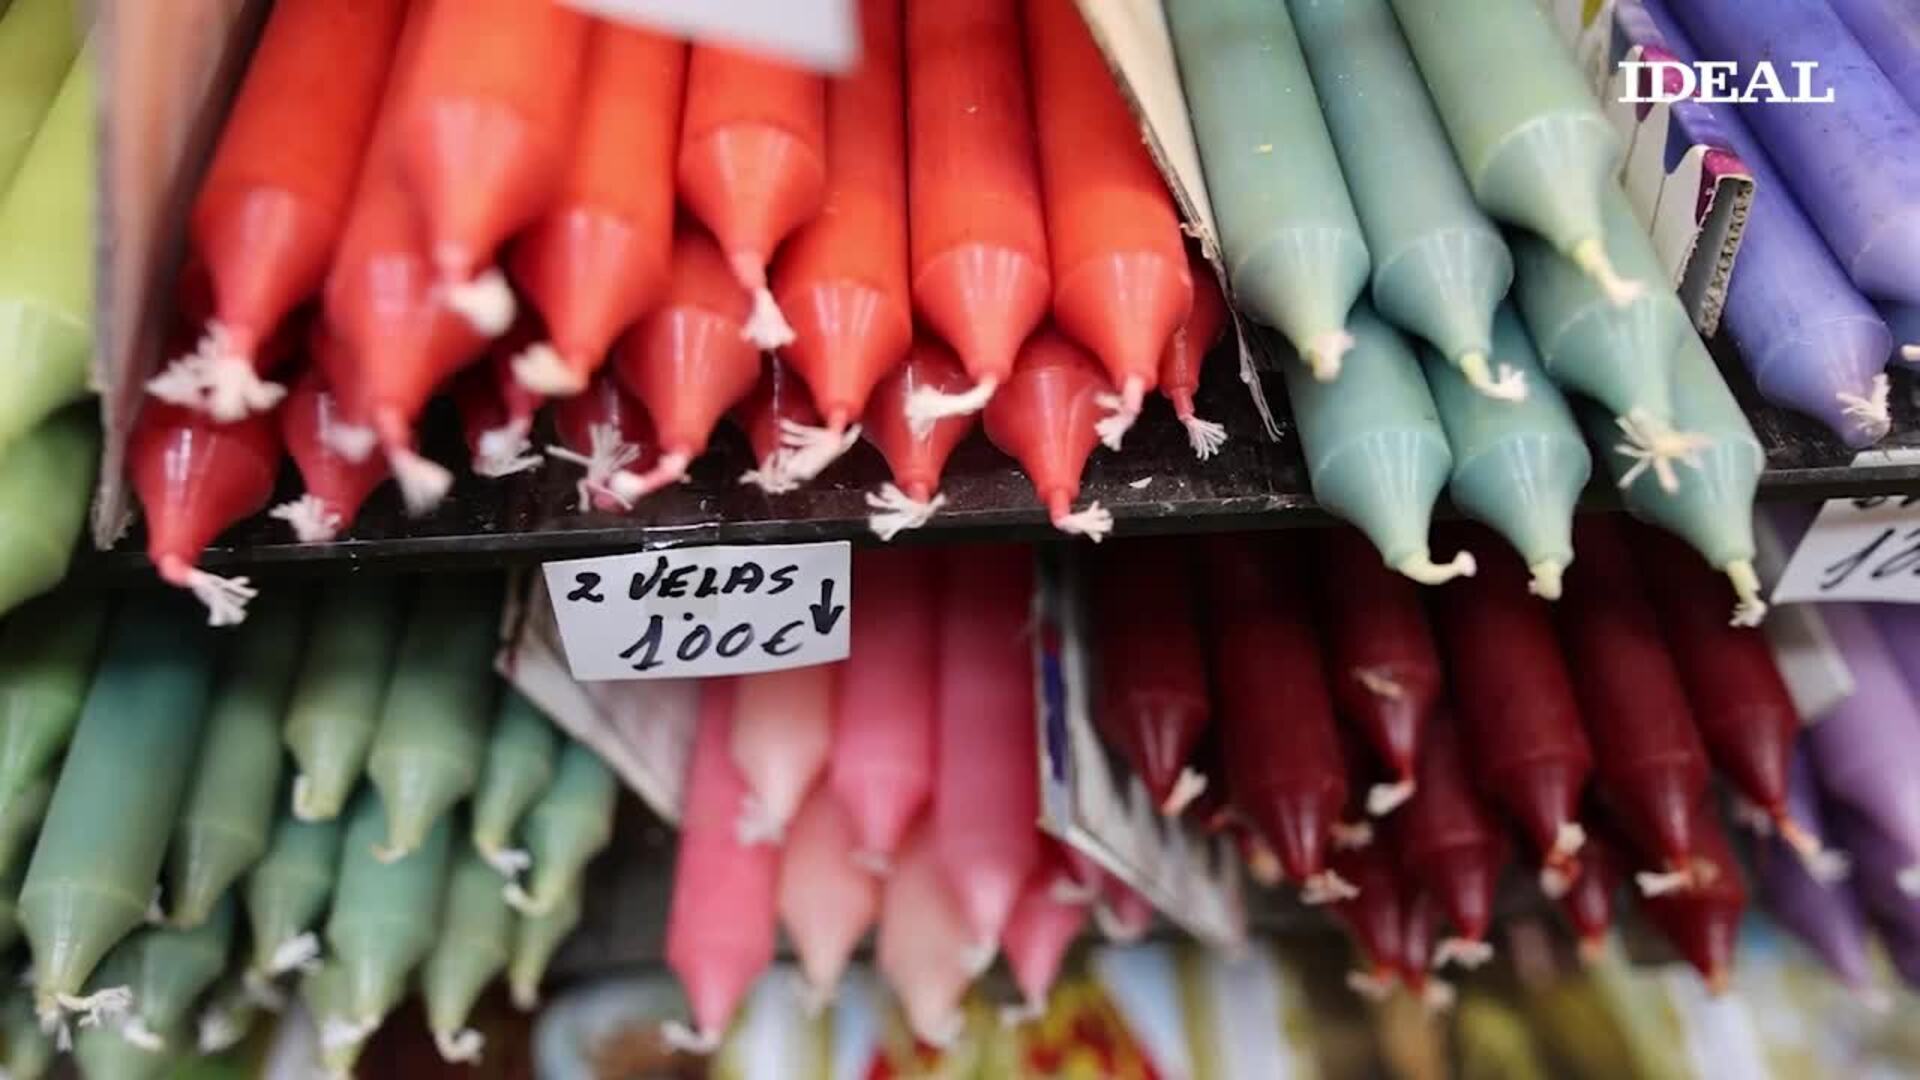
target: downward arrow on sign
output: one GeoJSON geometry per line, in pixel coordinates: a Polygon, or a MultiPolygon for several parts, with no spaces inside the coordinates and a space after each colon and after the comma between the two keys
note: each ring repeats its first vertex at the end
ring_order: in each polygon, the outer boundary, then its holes
{"type": "Polygon", "coordinates": [[[830,634],[846,609],[844,605],[833,605],[833,596],[835,585],[833,578],[827,578],[821,582],[821,598],[819,602],[809,606],[815,631],[822,635],[830,634]]]}

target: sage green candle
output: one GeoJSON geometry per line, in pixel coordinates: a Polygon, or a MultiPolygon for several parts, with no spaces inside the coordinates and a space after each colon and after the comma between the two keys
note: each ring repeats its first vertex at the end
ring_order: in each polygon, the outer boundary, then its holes
{"type": "MultiPolygon", "coordinates": [[[[65,576],[73,550],[83,528],[93,488],[99,456],[99,429],[91,407],[75,407],[50,417],[0,453],[0,612],[11,610],[25,600],[49,590],[65,576]]],[[[4,321],[4,300],[0,300],[0,322],[4,321]]]]}
{"type": "Polygon", "coordinates": [[[292,787],[292,807],[297,816],[314,821],[337,817],[360,780],[394,662],[394,656],[402,628],[404,588],[390,579],[352,578],[328,588],[318,599],[303,661],[296,679],[285,722],[284,741],[295,763],[296,777],[292,787]]]}
{"type": "Polygon", "coordinates": [[[551,721],[510,685],[501,690],[496,717],[489,735],[485,763],[473,805],[472,846],[501,873],[512,876],[526,869],[527,853],[514,849],[514,837],[522,816],[552,781],[560,735],[551,721]]]}
{"type": "Polygon", "coordinates": [[[560,750],[554,782],[533,806],[522,823],[522,837],[531,858],[531,870],[525,887],[516,884],[507,888],[507,899],[523,913],[538,914],[550,909],[564,894],[578,890],[586,865],[612,841],[619,785],[612,771],[593,750],[570,738],[560,750]]]}
{"type": "Polygon", "coordinates": [[[79,15],[72,0],[13,0],[0,15],[0,193],[5,191],[74,60],[82,40],[79,15]]]}
{"type": "Polygon", "coordinates": [[[0,1007],[0,1043],[4,1043],[4,1053],[0,1057],[0,1065],[11,1080],[38,1080],[48,1073],[55,1055],[54,1038],[43,1030],[36,1012],[31,991],[23,987],[9,988],[0,1007]]]}
{"type": "Polygon", "coordinates": [[[0,807],[0,873],[8,873],[17,867],[24,868],[25,860],[38,834],[51,798],[54,779],[50,774],[36,778],[15,791],[0,807]]]}
{"type": "Polygon", "coordinates": [[[53,103],[0,202],[0,366],[8,373],[4,394],[0,394],[0,453],[56,410],[86,394],[93,343],[94,194],[97,185],[91,48],[72,64],[53,103]]]}
{"type": "Polygon", "coordinates": [[[182,1060],[183,1054],[169,1048],[153,1049],[137,1045],[127,1036],[124,1028],[111,1024],[83,1028],[76,1037],[73,1052],[81,1074],[91,1080],[157,1080],[168,1075],[182,1060]]]}
{"type": "Polygon", "coordinates": [[[335,891],[325,929],[329,966],[338,969],[348,1017],[358,1025],[376,1024],[402,999],[409,976],[432,947],[439,930],[445,886],[450,864],[450,824],[442,817],[417,848],[399,859],[384,860],[375,854],[383,842],[387,814],[377,794],[367,789],[356,798],[348,816],[335,891]]]}
{"type": "Polygon", "coordinates": [[[102,956],[118,941],[145,921],[165,857],[169,832],[187,788],[209,700],[218,653],[215,636],[174,597],[140,594],[127,600],[116,615],[28,867],[19,902],[20,924],[32,948],[36,994],[43,1014],[91,1008],[79,993],[102,956]]]}
{"type": "Polygon", "coordinates": [[[1591,473],[1592,461],[1571,408],[1542,370],[1531,340],[1511,307],[1501,307],[1493,324],[1493,357],[1496,364],[1519,373],[1532,389],[1526,401],[1495,401],[1473,390],[1459,371],[1431,349],[1422,354],[1426,375],[1454,457],[1449,492],[1456,507],[1500,533],[1520,554],[1532,573],[1531,591],[1550,600],[1560,597],[1562,574],[1573,558],[1571,527],[1575,507],[1591,473]]]}
{"type": "Polygon", "coordinates": [[[216,692],[194,773],[194,780],[173,831],[168,870],[168,900],[174,925],[191,928],[206,919],[217,901],[267,851],[268,835],[276,816],[283,759],[280,731],[306,629],[306,608],[299,591],[280,590],[266,603],[254,605],[246,632],[237,637],[216,692]]]}
{"type": "Polygon", "coordinates": [[[10,617],[0,631],[0,806],[5,806],[20,789],[46,779],[56,757],[64,750],[80,712],[97,658],[108,607],[107,594],[79,592],[30,603],[10,617]]]}
{"type": "Polygon", "coordinates": [[[231,971],[208,993],[208,1000],[197,1020],[197,1046],[202,1055],[219,1054],[239,1044],[253,1028],[262,1007],[259,998],[242,971],[231,971]]]}
{"type": "Polygon", "coordinates": [[[1173,40],[1235,300],[1241,310],[1282,332],[1320,380],[1336,378],[1352,341],[1345,322],[1368,283],[1368,249],[1294,28],[1283,0],[1166,0],[1164,10],[1173,40]]]}
{"type": "Polygon", "coordinates": [[[483,764],[496,680],[490,663],[496,646],[500,591],[496,580],[437,574],[424,581],[401,642],[368,761],[367,774],[387,810],[388,836],[382,855],[392,858],[414,851],[454,804],[474,790],[483,764]]]}
{"type": "Polygon", "coordinates": [[[565,894],[544,914],[520,917],[517,924],[512,955],[507,969],[511,997],[516,1007],[524,1011],[532,1010],[539,1002],[539,989],[552,958],[582,919],[582,898],[578,889],[565,894]]]}
{"type": "Polygon", "coordinates": [[[325,963],[306,974],[301,981],[301,996],[318,1029],[322,1065],[334,1076],[350,1076],[367,1040],[378,1027],[382,1017],[357,1019],[352,1003],[348,976],[337,964],[325,963]]]}
{"type": "Polygon", "coordinates": [[[514,934],[515,916],[503,897],[498,873],[477,851],[467,850],[454,859],[439,936],[422,969],[420,982],[430,1028],[442,1057],[450,1063],[478,1061],[484,1042],[480,1034],[466,1025],[478,996],[506,969],[514,934]]]}
{"type": "Polygon", "coordinates": [[[0,876],[0,950],[10,949],[20,936],[17,905],[19,892],[25,873],[25,865],[21,864],[10,869],[0,876]]]}
{"type": "Polygon", "coordinates": [[[1428,538],[1432,509],[1446,482],[1452,462],[1445,434],[1418,363],[1404,338],[1363,303],[1355,307],[1350,323],[1355,341],[1340,380],[1319,383],[1294,365],[1284,365],[1287,387],[1315,498],[1326,510],[1358,526],[1380,552],[1387,564],[1417,581],[1434,585],[1474,571],[1471,556],[1464,552],[1445,566],[1432,561],[1428,538]]]}
{"type": "Polygon", "coordinates": [[[1625,506],[1634,516],[1677,535],[1700,552],[1709,563],[1727,575],[1740,601],[1733,617],[1739,625],[1757,625],[1766,611],[1754,565],[1753,507],[1758,481],[1765,467],[1765,455],[1745,415],[1726,384],[1711,354],[1697,336],[1688,332],[1672,360],[1674,408],[1677,422],[1706,441],[1695,457],[1698,468],[1688,471],[1686,482],[1674,491],[1665,490],[1641,462],[1622,448],[1618,430],[1607,417],[1592,409],[1584,416],[1589,433],[1620,489],[1625,506]]]}
{"type": "Polygon", "coordinates": [[[294,971],[319,954],[319,943],[313,931],[326,911],[332,893],[340,857],[343,824],[338,818],[307,822],[284,812],[275,824],[265,856],[250,870],[243,895],[251,929],[252,955],[248,970],[257,984],[294,971]]]}
{"type": "Polygon", "coordinates": [[[1387,0],[1292,0],[1290,6],[1372,258],[1371,301],[1383,317],[1426,341],[1461,368],[1475,388],[1496,398],[1517,399],[1526,393],[1524,382],[1489,367],[1492,314],[1513,281],[1512,261],[1502,236],[1473,198],[1387,0]]]}
{"type": "Polygon", "coordinates": [[[1616,299],[1625,302],[1640,286],[1631,271],[1609,260],[1601,199],[1612,183],[1622,157],[1622,145],[1569,52],[1536,0],[1475,0],[1470,4],[1435,3],[1431,0],[1391,0],[1475,198],[1492,215],[1536,233],[1578,265],[1616,299]]]}
{"type": "Polygon", "coordinates": [[[138,1044],[152,1045],[152,1039],[166,1040],[168,1050],[192,1051],[192,1043],[183,1039],[176,1042],[175,1033],[190,1034],[195,1005],[226,969],[233,945],[237,905],[229,895],[215,904],[201,924],[191,929],[149,927],[139,931],[119,948],[131,948],[138,960],[132,984],[133,1008],[125,1019],[127,1034],[138,1044]]]}

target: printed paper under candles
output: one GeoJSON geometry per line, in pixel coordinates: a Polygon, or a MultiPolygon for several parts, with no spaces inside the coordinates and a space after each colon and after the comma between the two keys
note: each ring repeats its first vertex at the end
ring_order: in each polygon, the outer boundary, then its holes
{"type": "MultiPolygon", "coordinates": [[[[319,366],[311,367],[295,381],[288,398],[277,411],[282,441],[299,471],[306,495],[270,509],[270,516],[286,522],[302,544],[331,541],[352,524],[365,500],[389,475],[385,460],[372,454],[358,464],[335,449],[340,433],[347,427],[338,398],[327,387],[319,366]]],[[[339,347],[330,342],[323,347],[339,347]]]]}
{"type": "Polygon", "coordinates": [[[909,257],[902,14],[900,0],[862,0],[861,10],[862,59],[855,72],[829,82],[826,101],[827,190],[821,214],[794,235],[774,268],[774,292],[795,329],[795,339],[781,354],[805,382],[825,419],[824,430],[795,431],[787,436],[808,457],[801,472],[813,476],[852,442],[837,438],[861,417],[877,382],[901,362],[913,340],[912,302],[908,280],[909,257]]]}
{"type": "Polygon", "coordinates": [[[1462,512],[1496,529],[1521,556],[1532,576],[1530,591],[1551,601],[1560,595],[1562,574],[1574,558],[1571,536],[1573,513],[1592,472],[1592,459],[1568,403],[1541,368],[1531,339],[1511,307],[1503,305],[1494,317],[1491,358],[1503,368],[1519,373],[1529,388],[1526,400],[1497,401],[1471,389],[1463,375],[1431,348],[1420,350],[1426,379],[1453,455],[1449,495],[1462,512]]]}
{"type": "Polygon", "coordinates": [[[498,873],[477,851],[467,850],[455,855],[448,878],[439,932],[419,975],[428,1024],[441,1058],[450,1063],[479,1063],[486,1038],[467,1023],[479,996],[507,966],[515,917],[501,893],[498,873]]]}
{"type": "Polygon", "coordinates": [[[1505,838],[1501,825],[1480,802],[1469,780],[1459,726],[1448,708],[1441,707],[1429,719],[1418,763],[1419,785],[1405,809],[1391,824],[1401,869],[1439,904],[1454,934],[1437,942],[1431,966],[1440,967],[1451,961],[1473,969],[1492,957],[1492,946],[1485,940],[1492,922],[1494,895],[1507,858],[1505,838]]]}
{"type": "Polygon", "coordinates": [[[53,764],[67,744],[83,706],[98,655],[108,611],[109,596],[98,594],[52,598],[28,605],[0,626],[0,806],[8,805],[25,787],[56,772],[53,764]]]}
{"type": "Polygon", "coordinates": [[[935,774],[935,690],[940,659],[937,632],[938,562],[924,551],[859,549],[853,555],[854,578],[861,595],[849,614],[850,653],[842,668],[840,693],[826,783],[847,813],[858,859],[872,869],[887,869],[906,832],[930,799],[935,774]]]}
{"type": "Polygon", "coordinates": [[[1603,953],[1615,919],[1616,899],[1628,869],[1610,827],[1597,823],[1588,829],[1586,840],[1576,858],[1578,875],[1557,900],[1559,908],[1577,936],[1581,957],[1590,961],[1603,953]]]}
{"type": "Polygon", "coordinates": [[[263,986],[306,965],[320,953],[319,942],[313,931],[325,911],[333,890],[344,826],[339,818],[321,822],[307,822],[284,812],[275,825],[266,853],[248,874],[242,894],[248,915],[252,952],[245,974],[249,986],[263,986]]]}
{"type": "Polygon", "coordinates": [[[1639,281],[1630,270],[1611,263],[1603,214],[1603,194],[1611,185],[1622,154],[1620,141],[1546,14],[1531,0],[1493,0],[1476,8],[1469,17],[1423,0],[1391,1],[1475,198],[1490,214],[1540,235],[1596,281],[1616,303],[1627,303],[1644,288],[1657,288],[1660,278],[1639,281]]]}
{"type": "Polygon", "coordinates": [[[1427,538],[1432,508],[1446,482],[1452,459],[1433,399],[1407,342],[1362,302],[1350,314],[1352,345],[1340,379],[1323,383],[1295,364],[1283,368],[1315,499],[1330,512],[1361,528],[1387,564],[1421,584],[1437,584],[1475,572],[1472,557],[1462,554],[1445,563],[1434,563],[1427,538]]]}
{"type": "Polygon", "coordinates": [[[81,48],[83,25],[73,0],[13,0],[0,15],[0,192],[4,192],[81,48]]]}
{"type": "Polygon", "coordinates": [[[80,404],[49,417],[0,454],[0,613],[12,609],[27,599],[51,590],[65,577],[86,517],[100,453],[98,424],[91,405],[80,404]]]}
{"type": "Polygon", "coordinates": [[[1702,976],[1710,993],[1719,994],[1729,986],[1735,956],[1740,922],[1747,901],[1742,872],[1721,826],[1710,808],[1699,807],[1691,830],[1698,839],[1697,862],[1701,865],[1700,881],[1686,890],[1639,898],[1650,922],[1702,976]]]}
{"type": "Polygon", "coordinates": [[[1371,300],[1381,315],[1435,346],[1477,392],[1506,401],[1523,400],[1530,387],[1522,375],[1491,364],[1493,313],[1513,280],[1513,262],[1499,231],[1475,202],[1387,0],[1293,0],[1290,6],[1373,260],[1371,300]]]}
{"type": "Polygon", "coordinates": [[[805,385],[788,364],[770,354],[763,360],[763,372],[753,391],[730,411],[730,418],[745,432],[757,466],[737,477],[739,483],[757,487],[770,494],[790,492],[825,468],[858,438],[854,430],[832,435],[820,427],[820,416],[805,385]],[[822,432],[818,438],[809,435],[806,449],[795,445],[799,438],[789,432],[822,432]]]}
{"type": "Polygon", "coordinates": [[[559,444],[546,447],[546,455],[582,468],[583,472],[575,485],[578,512],[630,509],[612,490],[612,477],[624,471],[644,473],[657,462],[657,438],[644,406],[626,390],[610,367],[597,372],[584,393],[556,400],[551,410],[559,444]]]}
{"type": "Polygon", "coordinates": [[[1085,350],[1049,328],[1041,330],[1022,346],[1014,371],[985,410],[983,424],[988,440],[1022,466],[1056,530],[1100,542],[1114,528],[1111,514],[1096,501],[1076,512],[1071,505],[1079,497],[1085,461],[1101,441],[1098,431],[1103,399],[1112,389],[1103,369],[1085,350]]]}
{"type": "Polygon", "coordinates": [[[428,832],[414,851],[391,861],[377,857],[376,850],[383,845],[387,813],[376,791],[364,787],[347,814],[335,889],[324,931],[329,965],[337,968],[345,1013],[360,1030],[369,1034],[405,996],[409,976],[431,950],[441,923],[441,910],[452,855],[451,824],[444,816],[428,832]]]}
{"type": "Polygon", "coordinates": [[[471,808],[471,841],[475,850],[500,874],[512,876],[525,868],[530,858],[525,850],[517,848],[514,842],[523,817],[547,789],[554,777],[554,761],[560,745],[559,730],[513,686],[502,688],[487,744],[486,757],[471,808]]]}
{"type": "Polygon", "coordinates": [[[1223,751],[1229,798],[1277,853],[1288,880],[1299,884],[1308,903],[1322,903],[1349,895],[1352,886],[1326,867],[1331,830],[1348,800],[1347,774],[1306,589],[1301,547],[1295,538],[1262,536],[1210,539],[1202,561],[1208,575],[1210,654],[1219,701],[1223,751]]]}
{"type": "Polygon", "coordinates": [[[436,5],[428,15],[396,119],[394,150],[403,179],[415,198],[425,227],[424,246],[437,276],[438,300],[467,320],[474,332],[490,337],[503,332],[512,322],[515,306],[510,286],[492,262],[503,241],[548,209],[566,170],[576,120],[590,19],[582,13],[541,0],[461,0],[436,5]]]}
{"type": "Polygon", "coordinates": [[[1481,571],[1472,582],[1457,582],[1442,590],[1434,609],[1465,740],[1475,749],[1468,766],[1480,789],[1516,820],[1542,859],[1541,885],[1550,896],[1558,895],[1579,871],[1575,859],[1585,838],[1577,819],[1581,795],[1593,766],[1592,752],[1582,726],[1571,680],[1545,603],[1528,594],[1527,574],[1516,558],[1482,533],[1474,544],[1481,571]]]}
{"type": "Polygon", "coordinates": [[[223,578],[196,568],[203,549],[231,525],[264,509],[270,501],[283,452],[274,418],[260,413],[229,424],[216,424],[207,416],[158,401],[144,403],[127,448],[129,473],[146,518],[148,558],[164,582],[192,593],[206,608],[209,626],[228,626],[245,621],[246,605],[257,593],[246,577],[223,578]]]}
{"type": "MultiPolygon", "coordinates": [[[[1838,876],[1844,865],[1830,859],[1811,863],[1777,836],[1758,841],[1752,852],[1758,890],[1764,906],[1781,925],[1810,947],[1841,981],[1857,994],[1869,993],[1872,981],[1865,916],[1858,897],[1838,876]]],[[[1820,815],[1819,795],[1804,753],[1792,757],[1787,779],[1789,812],[1806,827],[1825,836],[1825,824],[1820,815]]]]}
{"type": "Polygon", "coordinates": [[[1144,143],[1140,122],[1124,99],[1074,0],[1027,0],[1025,26],[1054,284],[1052,314],[1059,329],[1088,347],[1102,363],[1119,394],[1111,415],[1100,423],[1103,442],[1116,451],[1158,378],[1161,352],[1191,311],[1193,288],[1174,202],[1144,143]]]}
{"type": "Polygon", "coordinates": [[[1376,816],[1390,813],[1412,795],[1416,787],[1415,770],[1423,730],[1441,692],[1444,679],[1436,644],[1417,590],[1410,581],[1387,570],[1364,538],[1352,530],[1330,529],[1322,535],[1319,550],[1323,578],[1322,629],[1329,653],[1333,696],[1343,718],[1363,734],[1376,757],[1390,771],[1393,781],[1374,785],[1367,793],[1367,812],[1376,816]]]}
{"type": "Polygon", "coordinates": [[[1193,300],[1187,320],[1172,332],[1160,361],[1159,387],[1188,434],[1190,445],[1198,458],[1204,461],[1217,453],[1228,437],[1223,425],[1196,416],[1193,398],[1200,384],[1203,366],[1207,355],[1220,340],[1229,318],[1217,275],[1195,246],[1189,245],[1189,275],[1193,285],[1193,300]]]}
{"type": "Polygon", "coordinates": [[[911,420],[911,401],[924,387],[940,394],[960,393],[968,384],[968,375],[949,347],[932,337],[917,337],[905,361],[877,384],[863,419],[863,435],[886,459],[893,480],[866,495],[870,528],[881,540],[891,540],[902,531],[923,527],[947,503],[940,491],[941,472],[955,447],[972,431],[978,419],[972,414],[941,418],[925,428],[911,420]]]}
{"type": "Polygon", "coordinates": [[[751,296],[751,316],[743,322],[743,337],[760,349],[774,349],[791,343],[795,337],[768,287],[768,270],[779,243],[821,211],[827,187],[826,84],[823,77],[788,63],[716,45],[696,45],[690,50],[677,170],[680,201],[715,235],[737,282],[751,296]]]}
{"type": "Polygon", "coordinates": [[[929,835],[933,855],[970,930],[981,969],[989,962],[1019,892],[1040,857],[1035,692],[1031,648],[1033,553],[1026,547],[971,547],[942,560],[938,617],[939,670],[936,694],[936,768],[929,835]]]}
{"type": "Polygon", "coordinates": [[[536,414],[545,399],[525,387],[512,372],[513,358],[533,339],[535,332],[524,320],[506,335],[489,345],[482,356],[454,377],[451,393],[460,417],[463,438],[470,456],[470,467],[476,476],[493,480],[538,467],[545,458],[531,452],[530,436],[536,414]]]}
{"type": "Polygon", "coordinates": [[[823,786],[816,788],[793,821],[780,860],[777,897],[780,922],[799,957],[812,1001],[823,1004],[831,1000],[853,952],[879,913],[880,879],[855,860],[856,836],[851,820],[833,793],[823,786]]]}
{"type": "Polygon", "coordinates": [[[1043,860],[1024,887],[1003,934],[1002,947],[1024,1004],[1011,1015],[1035,1019],[1043,1014],[1063,960],[1088,920],[1090,897],[1086,888],[1079,883],[1063,858],[1056,851],[1043,860]]]}
{"type": "Polygon", "coordinates": [[[1875,629],[1865,607],[1849,604],[1827,604],[1821,609],[1836,647],[1845,656],[1854,676],[1855,691],[1845,702],[1806,728],[1805,746],[1816,780],[1829,803],[1843,806],[1887,839],[1899,862],[1887,870],[1910,896],[1920,896],[1920,787],[1911,782],[1916,762],[1920,762],[1920,708],[1903,680],[1896,659],[1875,629]]]}
{"type": "Polygon", "coordinates": [[[1390,845],[1379,842],[1336,850],[1330,858],[1333,870],[1353,885],[1358,893],[1334,903],[1331,908],[1352,939],[1366,967],[1348,971],[1345,984],[1368,1001],[1380,1001],[1390,994],[1400,974],[1406,906],[1390,845]]]}
{"type": "Polygon", "coordinates": [[[975,385],[961,394],[924,387],[909,401],[909,415],[920,426],[939,417],[979,411],[1010,376],[1021,344],[1045,318],[1051,295],[1049,253],[1018,7],[1014,0],[984,0],[963,4],[912,0],[906,11],[910,242],[912,291],[918,319],[953,348],[975,385]]]}
{"type": "Polygon", "coordinates": [[[520,822],[519,831],[532,865],[524,883],[516,882],[505,887],[506,902],[524,914],[539,915],[550,911],[566,893],[579,892],[586,867],[613,840],[614,818],[621,784],[597,752],[577,741],[567,740],[559,750],[553,780],[520,822]]]}
{"type": "Polygon", "coordinates": [[[839,665],[816,666],[740,676],[736,683],[729,747],[733,761],[750,790],[738,823],[742,842],[780,844],[788,824],[825,768],[830,749],[839,665]]]}
{"type": "Polygon", "coordinates": [[[1368,285],[1369,252],[1286,5],[1268,0],[1170,0],[1164,12],[1177,54],[1211,201],[1218,218],[1231,291],[1243,311],[1282,332],[1318,380],[1334,380],[1353,341],[1346,324],[1349,312],[1368,285]]]}
{"type": "Polygon", "coordinates": [[[1744,413],[1700,339],[1689,332],[1672,362],[1677,421],[1708,441],[1691,456],[1692,468],[1678,491],[1668,492],[1649,475],[1641,459],[1617,442],[1617,430],[1598,410],[1582,407],[1586,430],[1602,449],[1600,456],[1622,490],[1622,500],[1632,515],[1682,537],[1730,581],[1737,599],[1732,618],[1737,625],[1757,625],[1767,611],[1754,563],[1753,506],[1759,478],[1766,465],[1765,455],[1744,413]]]}
{"type": "Polygon", "coordinates": [[[620,335],[654,304],[665,286],[673,234],[675,156],[677,152],[687,48],[680,40],[602,19],[588,30],[575,136],[552,204],[514,245],[508,261],[510,274],[542,317],[549,338],[524,350],[513,361],[513,372],[524,386],[542,395],[571,396],[584,390],[620,335]]]}
{"type": "Polygon", "coordinates": [[[966,1026],[960,1001],[981,966],[977,939],[954,898],[941,871],[928,825],[913,828],[901,845],[898,862],[885,887],[876,941],[876,967],[899,1001],[915,1038],[935,1047],[949,1046],[966,1026]]]}
{"type": "Polygon", "coordinates": [[[1909,365],[1920,365],[1920,304],[1882,304],[1880,310],[1893,336],[1893,359],[1909,365]]]}
{"type": "Polygon", "coordinates": [[[318,598],[302,664],[285,718],[283,736],[295,766],[291,798],[292,812],[303,820],[327,820],[339,815],[360,779],[394,663],[403,623],[405,591],[384,580],[348,578],[325,589],[318,598]]]}
{"type": "Polygon", "coordinates": [[[1785,58],[1811,66],[1815,94],[1831,90],[1833,100],[1818,105],[1771,101],[1738,110],[1740,117],[1762,143],[1855,285],[1870,295],[1889,300],[1920,303],[1920,155],[1920,118],[1828,5],[1786,0],[1695,0],[1670,9],[1695,43],[1718,60],[1734,62],[1742,72],[1785,58]],[[1837,169],[1834,162],[1857,163],[1837,169]]]}
{"type": "Polygon", "coordinates": [[[693,459],[705,451],[713,429],[725,412],[752,391],[762,372],[760,353],[740,335],[748,313],[748,300],[739,290],[714,239],[697,227],[683,224],[675,234],[667,291],[660,304],[618,347],[613,363],[621,382],[647,410],[659,438],[660,458],[645,473],[615,472],[608,485],[619,500],[628,503],[683,478],[693,459]]]}
{"type": "Polygon", "coordinates": [[[402,0],[340,4],[335,0],[293,0],[273,7],[193,205],[188,225],[192,252],[207,274],[213,299],[199,342],[147,385],[155,395],[180,406],[202,409],[223,422],[273,408],[285,392],[281,386],[261,380],[272,360],[259,350],[293,310],[320,290],[341,233],[408,8],[402,0]]]}
{"type": "Polygon", "coordinates": [[[95,135],[94,50],[84,48],[72,65],[10,183],[0,195],[0,354],[7,357],[7,392],[0,396],[0,451],[19,439],[59,408],[85,395],[94,342],[94,241],[95,135]]]}
{"type": "Polygon", "coordinates": [[[1199,631],[1201,587],[1186,546],[1175,540],[1142,540],[1125,543],[1092,559],[1091,589],[1094,644],[1102,684],[1094,718],[1105,740],[1120,752],[1164,816],[1178,815],[1207,786],[1205,777],[1187,765],[1196,742],[1209,723],[1210,697],[1204,648],[1199,631]]]}

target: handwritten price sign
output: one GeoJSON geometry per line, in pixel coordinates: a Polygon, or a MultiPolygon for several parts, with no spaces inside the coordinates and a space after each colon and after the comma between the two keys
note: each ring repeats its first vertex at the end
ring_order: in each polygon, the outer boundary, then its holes
{"type": "Polygon", "coordinates": [[[549,563],[543,569],[569,667],[576,681],[599,681],[732,675],[808,666],[845,659],[849,651],[850,545],[842,543],[753,547],[705,547],[549,563]]]}
{"type": "Polygon", "coordinates": [[[1920,603],[1920,494],[1828,501],[1787,564],[1773,598],[1777,602],[1808,601],[1867,601],[1920,603]]]}

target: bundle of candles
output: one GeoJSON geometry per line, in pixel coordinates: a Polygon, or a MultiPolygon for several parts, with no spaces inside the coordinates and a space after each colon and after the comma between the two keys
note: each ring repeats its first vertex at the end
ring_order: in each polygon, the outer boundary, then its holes
{"type": "Polygon", "coordinates": [[[99,434],[87,384],[93,344],[93,277],[94,103],[91,50],[83,49],[84,26],[72,0],[21,0],[0,13],[0,356],[8,375],[0,396],[0,613],[55,585],[63,576],[84,522],[99,456],[99,434]]]}
{"type": "Polygon", "coordinates": [[[29,977],[5,994],[5,1064],[10,1076],[36,1077],[68,1042],[88,1076],[158,1076],[184,1056],[221,1050],[242,1038],[259,1010],[279,1010],[293,981],[318,1025],[328,1067],[348,1070],[364,1041],[417,982],[436,1043],[449,1061],[476,1061],[483,1047],[466,1022],[478,996],[504,973],[516,1004],[531,1009],[549,959],[579,918],[584,867],[611,839],[618,782],[595,754],[567,738],[491,673],[498,586],[454,577],[424,581],[409,604],[391,583],[337,590],[309,609],[290,593],[265,606],[250,633],[224,650],[176,601],[70,602],[58,613],[30,605],[0,630],[0,876],[7,946],[24,938],[29,977]]]}

